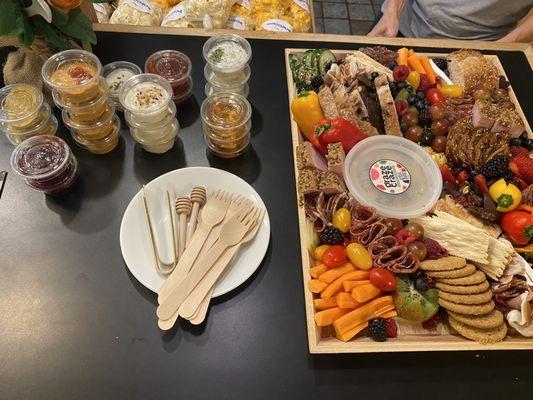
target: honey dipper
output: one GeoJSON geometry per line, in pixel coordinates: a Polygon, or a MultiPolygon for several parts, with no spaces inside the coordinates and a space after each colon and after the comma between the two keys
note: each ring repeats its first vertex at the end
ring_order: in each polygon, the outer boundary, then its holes
{"type": "Polygon", "coordinates": [[[185,248],[186,242],[186,237],[187,217],[191,212],[192,205],[191,201],[189,197],[179,197],[176,199],[175,206],[176,212],[179,217],[179,243],[178,250],[179,258],[183,253],[185,248]]]}
{"type": "Polygon", "coordinates": [[[200,207],[206,203],[206,188],[199,186],[197,186],[192,189],[190,197],[193,204],[192,207],[192,211],[187,233],[186,245],[188,245],[196,229],[197,219],[199,213],[200,207]]]}

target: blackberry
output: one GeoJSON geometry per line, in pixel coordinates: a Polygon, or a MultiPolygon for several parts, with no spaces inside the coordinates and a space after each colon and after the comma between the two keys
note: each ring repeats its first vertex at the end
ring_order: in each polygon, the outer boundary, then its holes
{"type": "Polygon", "coordinates": [[[369,331],[373,340],[377,342],[383,342],[387,340],[387,323],[384,318],[378,317],[370,320],[368,325],[369,331]]]}
{"type": "Polygon", "coordinates": [[[320,235],[321,242],[325,244],[334,245],[336,245],[343,244],[345,239],[344,235],[338,228],[334,227],[326,227],[322,232],[320,235]]]}
{"type": "Polygon", "coordinates": [[[427,108],[423,108],[425,109],[420,110],[418,117],[419,119],[419,123],[423,126],[427,126],[431,123],[431,119],[429,110],[427,108]]]}
{"type": "Polygon", "coordinates": [[[509,166],[509,157],[501,154],[492,158],[486,163],[481,168],[479,172],[489,179],[493,179],[498,178],[505,174],[508,170],[509,166]]]}
{"type": "Polygon", "coordinates": [[[437,66],[437,67],[443,71],[447,70],[448,65],[447,64],[447,60],[444,58],[434,58],[433,61],[437,66]]]}
{"type": "Polygon", "coordinates": [[[421,139],[420,143],[424,146],[431,146],[432,143],[435,136],[431,131],[431,130],[426,127],[425,129],[424,127],[424,132],[421,139]]]}
{"type": "Polygon", "coordinates": [[[315,90],[318,90],[324,83],[322,76],[318,75],[317,75],[312,78],[311,85],[315,90]]]}

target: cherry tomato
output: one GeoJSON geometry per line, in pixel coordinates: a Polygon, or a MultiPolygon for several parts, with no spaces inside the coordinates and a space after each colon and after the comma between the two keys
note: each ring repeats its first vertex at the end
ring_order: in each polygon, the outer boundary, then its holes
{"type": "Polygon", "coordinates": [[[351,215],[349,210],[345,208],[340,208],[334,213],[333,218],[333,226],[337,228],[342,232],[345,233],[349,231],[351,223],[351,215]]]}
{"type": "Polygon", "coordinates": [[[340,266],[347,262],[347,256],[346,249],[341,245],[335,245],[325,250],[325,251],[322,257],[322,261],[327,267],[331,268],[335,268],[340,266]]]}
{"type": "Polygon", "coordinates": [[[427,249],[424,243],[419,241],[415,241],[408,246],[408,251],[416,257],[419,261],[423,261],[426,258],[427,254],[427,249]]]}
{"type": "Polygon", "coordinates": [[[314,253],[315,260],[320,261],[322,261],[323,256],[325,251],[332,246],[328,245],[322,245],[317,247],[316,246],[314,253]]]}
{"type": "Polygon", "coordinates": [[[358,243],[350,243],[346,249],[347,255],[351,263],[358,268],[364,270],[369,270],[373,265],[372,259],[370,255],[364,246],[358,243]]]}
{"type": "Polygon", "coordinates": [[[387,233],[388,235],[392,235],[394,234],[403,228],[402,220],[393,218],[388,218],[384,220],[384,223],[387,228],[387,233]]]}
{"type": "Polygon", "coordinates": [[[395,291],[397,286],[396,278],[391,272],[383,268],[379,267],[374,267],[376,268],[371,269],[369,273],[369,279],[372,284],[379,289],[386,292],[391,291],[395,291]]]}
{"type": "Polygon", "coordinates": [[[416,223],[408,223],[406,227],[405,228],[406,230],[411,232],[415,236],[416,240],[420,240],[423,238],[424,234],[424,230],[422,226],[420,224],[416,223]]]}
{"type": "Polygon", "coordinates": [[[457,85],[446,85],[441,88],[440,91],[442,94],[448,97],[459,97],[462,95],[462,91],[463,91],[461,87],[457,85]]]}
{"type": "Polygon", "coordinates": [[[427,92],[426,96],[430,103],[433,104],[438,104],[444,102],[445,98],[443,94],[437,89],[436,88],[432,88],[427,91],[427,92]]]}

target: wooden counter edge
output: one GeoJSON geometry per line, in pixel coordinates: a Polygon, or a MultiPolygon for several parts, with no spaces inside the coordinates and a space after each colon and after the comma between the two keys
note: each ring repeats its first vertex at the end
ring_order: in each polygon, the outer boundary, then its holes
{"type": "MultiPolygon", "coordinates": [[[[363,43],[371,45],[384,45],[407,46],[442,48],[469,48],[481,50],[510,51],[521,51],[527,54],[528,50],[533,57],[533,51],[530,44],[526,43],[508,43],[481,41],[475,41],[444,39],[389,38],[352,35],[340,35],[309,33],[292,33],[270,32],[248,31],[238,31],[238,34],[246,38],[256,39],[279,40],[306,41],[336,42],[341,43],[363,43]]],[[[185,36],[212,36],[217,34],[230,32],[224,29],[207,31],[201,28],[180,28],[111,24],[103,24],[95,23],[93,26],[95,31],[102,32],[116,32],[150,34],[159,34],[185,36]]],[[[236,33],[232,29],[231,33],[236,33]]]]}

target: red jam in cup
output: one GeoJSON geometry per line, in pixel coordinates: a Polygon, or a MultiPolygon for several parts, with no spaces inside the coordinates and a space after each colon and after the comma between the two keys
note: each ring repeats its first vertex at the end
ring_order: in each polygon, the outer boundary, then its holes
{"type": "Polygon", "coordinates": [[[34,189],[50,195],[59,195],[65,193],[75,183],[78,173],[78,168],[77,161],[68,145],[60,138],[56,136],[35,136],[23,142],[15,148],[11,156],[11,165],[14,171],[25,179],[26,184],[34,189]]]}
{"type": "Polygon", "coordinates": [[[146,60],[145,67],[145,72],[159,75],[167,80],[171,85],[173,92],[173,97],[177,105],[183,104],[192,94],[192,83],[191,74],[192,66],[191,61],[188,56],[178,51],[170,50],[163,50],[153,54],[146,60]]]}

